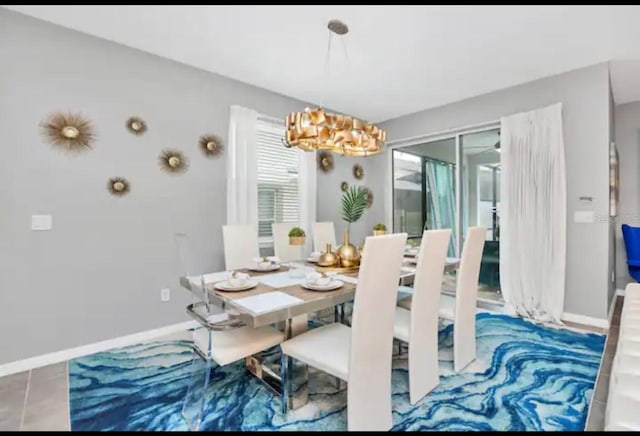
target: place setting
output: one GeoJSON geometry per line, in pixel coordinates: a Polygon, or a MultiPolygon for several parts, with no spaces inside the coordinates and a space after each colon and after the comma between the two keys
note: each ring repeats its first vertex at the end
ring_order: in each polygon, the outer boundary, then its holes
{"type": "Polygon", "coordinates": [[[268,273],[280,270],[280,269],[284,267],[280,264],[280,259],[275,256],[266,256],[262,257],[257,257],[252,259],[254,263],[246,269],[254,272],[263,273],[268,273]]]}
{"type": "Polygon", "coordinates": [[[248,274],[240,272],[235,271],[228,273],[227,279],[214,284],[214,287],[216,290],[228,292],[236,292],[249,290],[255,288],[258,284],[258,280],[254,279],[248,274]]]}
{"type": "Polygon", "coordinates": [[[314,272],[307,275],[305,279],[300,285],[302,287],[308,290],[324,292],[332,291],[341,288],[344,284],[344,282],[335,278],[335,274],[318,272],[314,272]]]}

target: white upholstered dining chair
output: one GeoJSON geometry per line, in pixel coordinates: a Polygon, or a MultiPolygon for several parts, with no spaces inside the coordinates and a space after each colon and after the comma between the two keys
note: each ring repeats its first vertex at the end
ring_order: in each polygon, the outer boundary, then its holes
{"type": "Polygon", "coordinates": [[[228,271],[247,267],[253,263],[253,258],[260,257],[258,239],[256,230],[252,226],[246,225],[226,225],[222,227],[223,233],[223,238],[225,261],[225,267],[228,271]]]}
{"type": "Polygon", "coordinates": [[[423,233],[415,275],[412,297],[411,310],[400,307],[396,307],[394,331],[394,338],[409,344],[409,353],[408,358],[410,401],[413,405],[439,384],[438,347],[438,313],[440,301],[440,296],[447,252],[451,235],[451,229],[428,230],[423,233]]]}
{"type": "Polygon", "coordinates": [[[223,366],[261,352],[277,345],[284,339],[284,333],[270,326],[255,328],[247,327],[237,318],[211,303],[203,274],[193,275],[194,259],[188,236],[183,233],[173,235],[177,246],[181,277],[183,278],[183,285],[189,288],[192,294],[192,303],[186,309],[188,314],[201,325],[193,330],[193,355],[191,364],[189,386],[183,402],[182,414],[190,429],[197,431],[202,423],[206,392],[210,379],[210,375],[213,363],[223,366]]]}
{"type": "Polygon", "coordinates": [[[334,251],[337,247],[335,229],[333,222],[312,222],[313,250],[316,252],[325,252],[327,244],[331,244],[334,251]]]}
{"type": "Polygon", "coordinates": [[[480,267],[486,232],[486,227],[469,227],[463,246],[459,269],[457,273],[457,278],[455,300],[448,299],[441,299],[439,314],[442,318],[453,320],[453,351],[454,371],[458,372],[464,368],[476,358],[476,309],[480,267]]]}
{"type": "Polygon", "coordinates": [[[274,245],[274,255],[279,258],[283,262],[288,262],[303,259],[303,246],[293,245],[289,245],[289,232],[293,227],[297,227],[297,224],[287,223],[272,223],[272,230],[274,245]]]}
{"type": "Polygon", "coordinates": [[[357,282],[351,328],[337,322],[310,330],[282,343],[282,356],[281,373],[283,389],[282,401],[283,411],[287,411],[291,389],[291,379],[288,375],[294,358],[347,382],[347,422],[349,431],[384,431],[392,428],[391,370],[393,341],[393,327],[397,290],[407,233],[367,237],[357,282]]]}

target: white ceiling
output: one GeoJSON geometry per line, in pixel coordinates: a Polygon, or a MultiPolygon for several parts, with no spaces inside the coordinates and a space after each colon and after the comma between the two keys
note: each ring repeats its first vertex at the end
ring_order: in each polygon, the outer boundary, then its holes
{"type": "MultiPolygon", "coordinates": [[[[384,120],[577,68],[614,59],[640,59],[640,6],[210,6],[104,6],[9,6],[5,7],[58,24],[317,104],[323,96],[325,106],[373,121],[384,120]],[[324,69],[328,35],[327,22],[335,17],[349,24],[350,34],[334,41],[329,74],[324,69]]],[[[640,62],[612,63],[613,90],[617,103],[640,99],[640,81],[634,71],[640,71],[640,62]]]]}

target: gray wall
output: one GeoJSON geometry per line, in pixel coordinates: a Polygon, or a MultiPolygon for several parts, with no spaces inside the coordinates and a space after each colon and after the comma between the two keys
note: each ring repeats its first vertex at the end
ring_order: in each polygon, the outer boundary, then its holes
{"type": "Polygon", "coordinates": [[[640,101],[627,104],[615,106],[615,140],[619,155],[620,187],[619,193],[618,218],[615,223],[616,243],[616,288],[624,289],[629,282],[636,282],[628,275],[626,251],[621,231],[621,225],[626,223],[632,226],[640,226],[640,101]]]}
{"type": "Polygon", "coordinates": [[[609,126],[608,100],[609,80],[608,67],[605,63],[543,79],[437,108],[420,112],[382,123],[382,127],[387,129],[388,138],[393,140],[468,126],[474,124],[498,120],[502,116],[534,109],[562,101],[567,172],[567,262],[565,312],[600,318],[607,317],[609,228],[606,220],[590,224],[578,224],[573,222],[574,210],[593,210],[598,218],[607,218],[609,211],[609,162],[608,158],[609,126]],[[581,204],[579,196],[593,196],[592,204],[581,204]]]}
{"type": "Polygon", "coordinates": [[[225,156],[207,160],[197,147],[198,136],[208,132],[218,134],[226,144],[229,106],[236,103],[278,118],[307,105],[277,94],[8,11],[0,7],[0,125],[2,158],[0,162],[0,202],[3,206],[0,227],[0,363],[7,362],[185,321],[184,307],[191,300],[177,285],[178,268],[172,233],[183,230],[192,236],[201,267],[212,271],[224,268],[221,228],[226,219],[225,156]],[[92,150],[81,155],[65,155],[40,139],[38,124],[48,113],[57,110],[80,111],[94,122],[99,135],[92,150]],[[187,173],[175,176],[159,171],[157,155],[167,146],[182,150],[192,162],[187,173]],[[131,183],[131,193],[119,199],[107,194],[106,183],[111,176],[125,176],[131,183]],[[47,232],[30,231],[31,214],[52,213],[54,230],[47,232]],[[139,138],[125,130],[125,119],[136,114],[147,120],[149,130],[139,138]],[[172,287],[171,302],[160,302],[160,288],[172,287]]]}

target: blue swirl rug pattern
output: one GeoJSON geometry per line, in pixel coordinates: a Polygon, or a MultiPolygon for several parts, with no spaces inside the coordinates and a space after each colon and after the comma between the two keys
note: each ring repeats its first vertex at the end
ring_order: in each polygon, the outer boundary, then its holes
{"type": "MultiPolygon", "coordinates": [[[[394,430],[551,430],[583,430],[606,336],[538,325],[522,319],[499,314],[479,313],[477,317],[477,360],[460,373],[454,374],[451,361],[446,359],[452,348],[452,324],[440,325],[440,385],[413,407],[409,402],[406,359],[395,359],[392,379],[394,430]]],[[[69,362],[71,430],[187,430],[180,408],[186,391],[192,351],[189,331],[175,337],[103,352],[69,362]]],[[[346,430],[346,389],[337,390],[332,378],[320,372],[311,372],[309,385],[310,397],[309,403],[283,417],[279,398],[245,371],[243,361],[226,366],[213,368],[202,430],[346,430]]]]}

